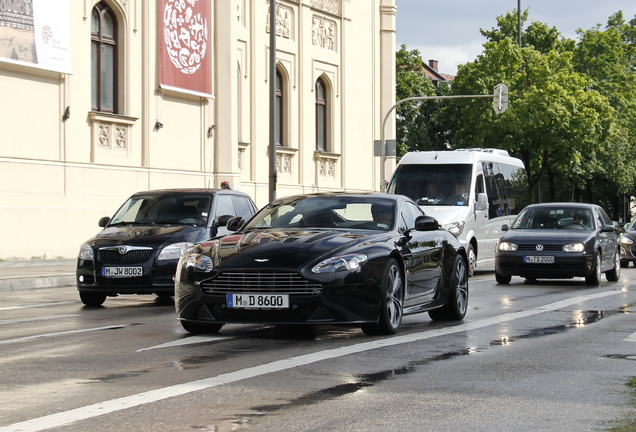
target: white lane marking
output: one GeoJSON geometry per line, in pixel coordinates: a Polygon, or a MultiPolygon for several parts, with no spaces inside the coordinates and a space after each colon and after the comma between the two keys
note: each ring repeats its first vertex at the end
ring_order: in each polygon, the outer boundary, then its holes
{"type": "Polygon", "coordinates": [[[72,334],[82,333],[94,331],[104,330],[119,329],[124,328],[129,326],[129,324],[122,324],[120,325],[113,325],[101,327],[74,330],[41,334],[6,340],[0,341],[0,345],[16,343],[42,338],[61,336],[72,334]]]}
{"type": "Polygon", "coordinates": [[[65,318],[79,316],[79,314],[64,314],[60,315],[50,315],[31,318],[27,318],[16,320],[0,320],[0,325],[5,324],[13,324],[27,322],[39,321],[65,318]]]}
{"type": "Polygon", "coordinates": [[[222,340],[226,340],[236,338],[233,336],[202,336],[191,336],[154,346],[137,350],[136,352],[140,352],[164,348],[186,345],[209,342],[213,341],[222,340]]]}
{"type": "Polygon", "coordinates": [[[631,342],[635,342],[636,344],[636,332],[634,333],[631,334],[631,335],[624,339],[624,341],[631,342]]]}
{"type": "Polygon", "coordinates": [[[239,381],[339,357],[391,346],[418,341],[484,327],[539,314],[593,299],[605,297],[623,293],[619,291],[609,291],[600,293],[576,297],[527,310],[499,315],[494,317],[443,328],[383,339],[297,356],[207,378],[148,391],[102,402],[1,427],[0,432],[35,432],[66,425],[79,421],[162,400],[239,381]]]}
{"type": "Polygon", "coordinates": [[[78,301],[58,301],[60,302],[46,303],[29,305],[17,306],[4,307],[0,307],[0,311],[12,310],[21,309],[31,308],[42,307],[46,307],[59,305],[72,304],[78,303],[78,301]]]}

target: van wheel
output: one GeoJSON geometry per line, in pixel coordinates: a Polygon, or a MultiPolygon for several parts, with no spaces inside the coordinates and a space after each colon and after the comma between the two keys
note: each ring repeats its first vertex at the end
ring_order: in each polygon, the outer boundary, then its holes
{"type": "Polygon", "coordinates": [[[467,250],[468,272],[468,276],[471,277],[474,275],[476,264],[476,256],[474,248],[472,244],[468,244],[467,250]]]}

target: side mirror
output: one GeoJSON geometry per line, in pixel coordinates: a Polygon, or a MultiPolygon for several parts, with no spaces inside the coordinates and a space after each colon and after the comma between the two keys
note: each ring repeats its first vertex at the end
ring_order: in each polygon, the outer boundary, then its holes
{"type": "Polygon", "coordinates": [[[617,231],[613,224],[612,225],[606,224],[601,227],[601,232],[615,232],[617,231]]]}
{"type": "Polygon", "coordinates": [[[439,229],[439,224],[437,220],[431,216],[424,215],[422,216],[418,216],[415,221],[415,225],[414,229],[417,231],[433,231],[439,229]]]}
{"type": "Polygon", "coordinates": [[[110,217],[106,216],[99,219],[98,224],[99,227],[103,228],[107,226],[111,219],[110,217]]]}
{"type": "Polygon", "coordinates": [[[240,229],[244,222],[243,218],[239,216],[235,216],[226,221],[226,227],[228,231],[236,232],[240,229]]]}
{"type": "Polygon", "coordinates": [[[227,226],[229,220],[236,216],[230,215],[222,215],[218,217],[216,224],[217,227],[226,226],[227,226]]]}
{"type": "Polygon", "coordinates": [[[477,210],[486,210],[488,207],[488,199],[486,193],[483,193],[483,192],[478,194],[477,198],[477,202],[475,208],[477,210]]]}
{"type": "Polygon", "coordinates": [[[504,231],[504,232],[509,230],[509,226],[508,224],[504,224],[501,226],[501,230],[504,231]]]}

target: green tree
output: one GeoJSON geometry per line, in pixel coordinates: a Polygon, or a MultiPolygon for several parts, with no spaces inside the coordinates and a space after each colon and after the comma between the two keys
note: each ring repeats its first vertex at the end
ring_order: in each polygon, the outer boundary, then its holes
{"type": "MultiPolygon", "coordinates": [[[[429,136],[430,114],[421,110],[423,103],[404,103],[396,108],[396,133],[398,157],[409,151],[427,149],[431,147],[431,140],[429,136]]],[[[404,44],[396,54],[396,101],[410,97],[435,95],[435,89],[431,81],[424,73],[422,59],[418,50],[408,51],[404,44]]]]}

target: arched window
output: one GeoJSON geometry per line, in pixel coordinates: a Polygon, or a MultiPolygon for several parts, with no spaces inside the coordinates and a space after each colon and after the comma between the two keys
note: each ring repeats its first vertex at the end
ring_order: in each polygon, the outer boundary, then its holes
{"type": "Polygon", "coordinates": [[[91,103],[92,109],[96,111],[113,113],[117,111],[117,22],[114,13],[106,3],[102,1],[93,7],[91,26],[91,63],[92,83],[91,103]]]}
{"type": "Polygon", "coordinates": [[[318,78],[315,84],[315,90],[316,98],[315,102],[316,130],[316,150],[321,151],[327,151],[327,93],[325,84],[322,78],[318,78]]]}
{"type": "Polygon", "coordinates": [[[284,145],[284,86],[283,78],[281,73],[277,68],[276,73],[276,109],[275,136],[276,144],[280,146],[284,145]]]}

